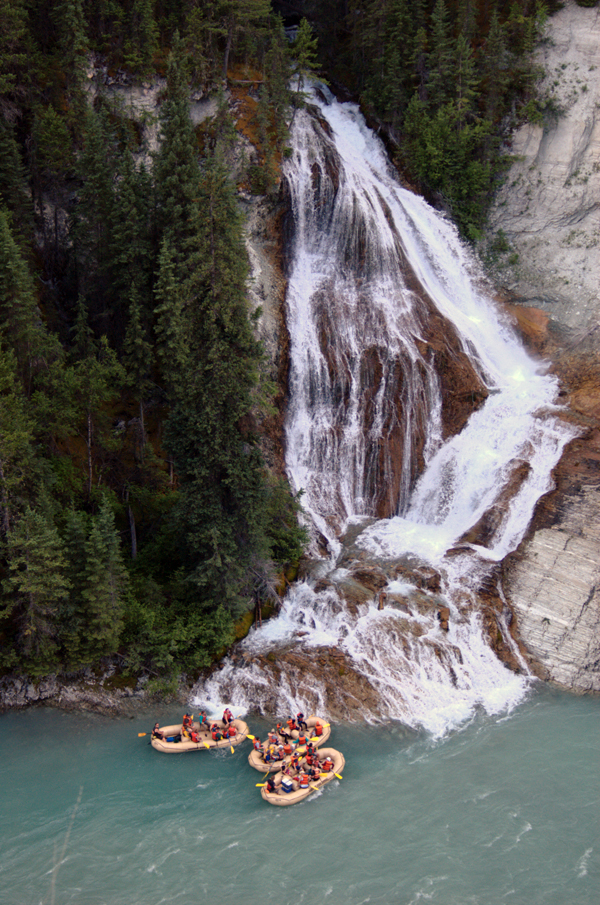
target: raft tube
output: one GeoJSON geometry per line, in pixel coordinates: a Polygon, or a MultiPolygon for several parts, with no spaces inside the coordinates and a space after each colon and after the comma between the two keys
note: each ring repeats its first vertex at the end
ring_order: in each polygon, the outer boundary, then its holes
{"type": "MultiPolygon", "coordinates": [[[[202,729],[197,721],[193,723],[193,727],[199,734],[200,739],[198,743],[187,740],[175,741],[168,741],[156,738],[151,738],[151,744],[153,748],[164,753],[183,753],[191,751],[202,751],[239,745],[248,735],[248,725],[240,719],[234,719],[231,724],[236,730],[236,735],[216,741],[212,739],[210,728],[215,723],[222,731],[225,727],[222,721],[214,720],[207,724],[203,724],[202,729]]],[[[160,727],[165,738],[173,738],[179,736],[182,730],[182,723],[160,727]]]]}
{"type": "MultiPolygon", "coordinates": [[[[307,735],[313,743],[315,748],[319,748],[322,745],[329,739],[331,732],[331,726],[327,721],[315,716],[309,716],[305,721],[308,727],[307,735]],[[314,731],[317,722],[321,723],[323,731],[321,736],[315,736],[314,731]]],[[[248,757],[248,761],[251,767],[263,773],[266,771],[273,773],[278,773],[281,769],[283,764],[288,763],[292,755],[287,755],[282,761],[278,761],[266,763],[261,752],[253,749],[248,757]]],[[[291,734],[293,740],[298,738],[298,731],[294,730],[291,734]]],[[[299,748],[298,753],[304,752],[305,748],[299,748]]]]}
{"type": "Polygon", "coordinates": [[[320,749],[319,755],[324,758],[328,756],[332,758],[334,766],[330,773],[322,774],[319,779],[310,781],[308,789],[299,789],[297,780],[293,779],[293,791],[288,793],[281,791],[281,784],[282,778],[281,773],[274,777],[276,788],[274,792],[268,793],[265,785],[260,790],[262,798],[269,803],[278,806],[286,806],[300,802],[335,778],[337,772],[341,777],[345,762],[343,754],[335,749],[331,748],[320,749]]]}

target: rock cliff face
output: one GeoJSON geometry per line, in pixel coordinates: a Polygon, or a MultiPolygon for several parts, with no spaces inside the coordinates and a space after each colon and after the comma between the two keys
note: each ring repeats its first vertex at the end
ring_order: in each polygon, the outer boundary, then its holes
{"type": "Polygon", "coordinates": [[[547,118],[544,126],[528,125],[515,133],[511,150],[516,158],[492,211],[491,228],[497,237],[501,229],[510,247],[496,266],[495,278],[524,305],[537,306],[512,310],[530,346],[550,358],[563,386],[563,401],[569,406],[565,416],[579,425],[581,436],[568,447],[555,472],[556,489],[541,501],[527,538],[504,565],[505,595],[516,616],[515,630],[535,673],[575,692],[600,691],[600,369],[596,361],[600,340],[600,103],[600,7],[588,10],[569,2],[548,23],[546,39],[538,53],[546,74],[541,89],[554,96],[561,112],[557,119],[547,118]]]}
{"type": "Polygon", "coordinates": [[[587,10],[570,1],[548,21],[546,37],[538,49],[538,60],[545,73],[540,86],[541,95],[548,100],[542,123],[525,125],[513,134],[509,152],[515,157],[506,181],[498,195],[491,213],[489,238],[496,237],[496,249],[499,253],[495,275],[497,280],[525,303],[537,306],[578,336],[598,328],[600,256],[600,20],[600,6],[587,10]]]}

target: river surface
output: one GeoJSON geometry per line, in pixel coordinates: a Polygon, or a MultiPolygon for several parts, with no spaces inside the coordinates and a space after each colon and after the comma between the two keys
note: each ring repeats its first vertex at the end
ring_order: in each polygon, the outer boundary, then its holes
{"type": "MultiPolygon", "coordinates": [[[[480,712],[464,727],[440,739],[393,724],[385,726],[333,726],[331,744],[344,752],[346,763],[342,781],[334,780],[320,793],[291,808],[274,808],[261,799],[256,784],[262,777],[248,766],[249,742],[231,751],[168,756],[155,752],[138,732],[147,731],[155,716],[175,720],[178,711],[116,720],[39,708],[0,717],[0,801],[3,818],[0,834],[0,901],[5,905],[157,905],[161,903],[216,902],[232,905],[247,901],[285,905],[405,905],[428,902],[446,905],[598,905],[600,889],[600,714],[597,699],[572,697],[538,684],[510,715],[490,716],[480,712]]],[[[250,730],[261,735],[267,724],[249,715],[250,730]]]]}

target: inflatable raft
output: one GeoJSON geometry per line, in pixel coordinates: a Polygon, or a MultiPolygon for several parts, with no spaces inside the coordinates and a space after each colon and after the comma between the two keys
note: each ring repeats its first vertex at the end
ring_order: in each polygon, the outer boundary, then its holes
{"type": "Polygon", "coordinates": [[[223,732],[225,727],[222,721],[215,720],[201,728],[198,722],[193,722],[193,727],[199,735],[199,742],[194,742],[183,738],[179,741],[173,740],[179,737],[182,729],[182,723],[160,727],[160,730],[166,739],[151,738],[152,747],[164,753],[182,753],[190,751],[205,750],[235,746],[241,743],[248,735],[248,725],[240,719],[235,719],[230,725],[235,728],[235,735],[217,741],[213,739],[209,726],[216,724],[223,732]]]}
{"type": "MultiPolygon", "coordinates": [[[[315,716],[310,716],[305,721],[308,727],[307,736],[313,743],[316,749],[322,745],[329,739],[331,732],[331,727],[329,723],[315,716]],[[322,727],[322,735],[318,737],[315,733],[315,728],[318,722],[322,727]]],[[[249,764],[255,769],[263,773],[266,771],[273,773],[279,772],[283,764],[290,761],[291,753],[281,761],[265,762],[263,755],[260,751],[253,749],[248,758],[249,764]]],[[[292,733],[292,745],[295,751],[297,746],[298,731],[294,730],[292,733]]],[[[283,743],[283,736],[278,736],[280,737],[283,743]]],[[[304,749],[300,748],[299,753],[304,749]]]]}
{"type": "Polygon", "coordinates": [[[342,775],[342,771],[345,765],[345,760],[342,753],[332,748],[325,748],[319,750],[319,756],[323,759],[330,756],[333,761],[333,769],[327,773],[321,773],[319,779],[310,780],[308,788],[300,789],[297,779],[292,779],[292,791],[287,792],[283,790],[282,783],[285,778],[279,773],[273,778],[276,787],[274,792],[268,792],[265,784],[260,790],[262,798],[270,804],[281,806],[291,805],[303,800],[315,791],[317,791],[333,779],[336,778],[336,774],[342,775]]]}

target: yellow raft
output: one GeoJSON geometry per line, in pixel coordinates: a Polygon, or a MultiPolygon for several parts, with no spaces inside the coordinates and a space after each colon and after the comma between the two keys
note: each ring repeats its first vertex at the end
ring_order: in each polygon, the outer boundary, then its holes
{"type": "Polygon", "coordinates": [[[280,772],[273,779],[276,787],[274,792],[267,792],[266,783],[260,790],[262,798],[270,804],[281,806],[287,806],[303,800],[335,778],[337,773],[341,777],[345,762],[343,754],[335,749],[331,748],[324,748],[319,751],[320,758],[330,757],[333,761],[333,769],[327,773],[321,773],[319,779],[311,780],[307,789],[300,789],[297,779],[292,779],[292,792],[284,792],[281,787],[283,778],[280,772]]]}
{"type": "MultiPolygon", "coordinates": [[[[308,727],[307,735],[317,749],[329,739],[331,732],[331,725],[326,721],[315,716],[310,716],[305,721],[308,727]],[[318,722],[323,727],[322,736],[315,736],[315,727],[318,722]]],[[[282,761],[274,761],[266,763],[262,753],[253,748],[248,758],[250,766],[263,773],[266,771],[273,773],[281,771],[282,764],[289,762],[291,755],[287,755],[282,761]]],[[[299,731],[295,730],[291,733],[293,742],[298,738],[299,731]]],[[[279,736],[283,742],[283,737],[279,736]]]]}
{"type": "Polygon", "coordinates": [[[182,737],[181,741],[169,741],[165,740],[179,736],[182,730],[182,723],[160,727],[160,730],[165,737],[165,739],[151,738],[152,747],[164,753],[181,753],[192,751],[213,749],[239,745],[248,735],[248,725],[241,719],[234,719],[230,725],[236,729],[236,735],[216,741],[212,737],[210,726],[216,724],[222,731],[225,727],[222,721],[214,720],[200,728],[200,724],[196,720],[193,724],[193,728],[199,733],[200,742],[193,742],[182,737]]]}

